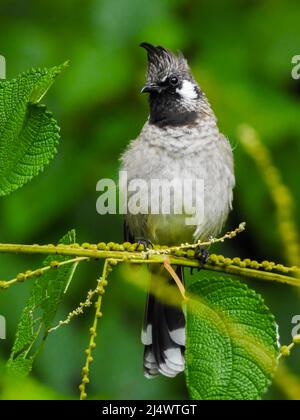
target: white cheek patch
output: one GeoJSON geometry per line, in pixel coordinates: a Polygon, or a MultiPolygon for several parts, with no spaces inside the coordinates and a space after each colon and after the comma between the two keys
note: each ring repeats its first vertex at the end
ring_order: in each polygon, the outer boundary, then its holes
{"type": "Polygon", "coordinates": [[[180,94],[184,99],[189,100],[193,99],[197,99],[198,95],[195,89],[195,87],[193,83],[188,80],[183,80],[182,85],[183,86],[179,89],[176,89],[176,92],[180,94]]]}

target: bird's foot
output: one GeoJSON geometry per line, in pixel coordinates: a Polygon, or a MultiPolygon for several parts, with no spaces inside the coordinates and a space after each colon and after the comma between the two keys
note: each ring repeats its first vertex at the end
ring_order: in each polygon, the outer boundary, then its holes
{"type": "Polygon", "coordinates": [[[209,258],[209,252],[203,247],[198,247],[200,248],[196,248],[195,253],[195,258],[199,260],[199,261],[202,266],[203,267],[207,262],[209,258]]]}
{"type": "Polygon", "coordinates": [[[206,249],[202,247],[198,247],[195,251],[195,258],[199,261],[200,265],[197,267],[191,267],[190,271],[191,275],[193,274],[193,270],[196,268],[198,273],[201,270],[207,262],[209,258],[209,253],[206,249]]]}
{"type": "Polygon", "coordinates": [[[144,250],[145,251],[149,251],[150,248],[153,248],[153,245],[151,241],[147,239],[143,238],[138,238],[137,245],[137,250],[141,244],[142,246],[143,244],[144,250]]]}

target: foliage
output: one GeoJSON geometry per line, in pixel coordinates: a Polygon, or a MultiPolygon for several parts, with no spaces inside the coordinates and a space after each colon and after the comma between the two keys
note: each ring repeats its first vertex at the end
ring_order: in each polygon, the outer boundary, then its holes
{"type": "Polygon", "coordinates": [[[0,81],[0,135],[1,139],[0,148],[0,196],[7,195],[24,185],[41,171],[54,156],[59,137],[59,128],[51,113],[47,111],[45,106],[38,105],[40,101],[65,65],[48,69],[33,69],[10,81],[0,81]]]}
{"type": "MultiPolygon", "coordinates": [[[[294,196],[296,210],[299,206],[298,182],[299,166],[299,83],[290,78],[291,58],[299,47],[298,15],[299,3],[295,0],[272,2],[268,0],[250,3],[235,0],[214,2],[204,0],[198,3],[178,0],[154,1],[146,6],[142,1],[92,0],[81,2],[29,2],[2,0],[1,5],[0,24],[1,54],[6,57],[8,77],[12,77],[30,66],[50,66],[69,57],[72,66],[47,94],[47,101],[63,128],[63,139],[58,156],[48,170],[21,189],[2,199],[0,203],[1,224],[0,229],[1,242],[34,243],[54,243],[70,227],[78,227],[79,236],[95,243],[121,240],[122,220],[116,216],[98,217],[95,211],[95,185],[100,177],[115,177],[120,153],[130,139],[137,135],[147,115],[147,103],[138,93],[143,83],[145,66],[144,56],[137,46],[143,40],[182,50],[188,58],[196,77],[212,103],[222,130],[230,139],[234,148],[237,184],[234,207],[230,222],[230,228],[247,219],[247,231],[242,237],[222,245],[222,253],[239,256],[241,265],[248,254],[258,261],[262,255],[272,261],[290,262],[286,257],[286,248],[278,232],[275,207],[259,172],[254,168],[252,159],[241,146],[235,127],[246,121],[255,127],[294,196]]],[[[93,379],[88,390],[92,396],[121,399],[125,398],[181,398],[186,395],[182,376],[170,382],[161,377],[151,383],[141,376],[142,349],[138,339],[145,297],[134,288],[120,286],[120,271],[116,270],[104,303],[105,319],[102,324],[93,366],[93,379]]],[[[46,386],[55,390],[55,394],[78,396],[73,381],[78,375],[78,367],[83,361],[80,353],[73,350],[85,346],[86,318],[51,335],[32,372],[46,386]]],[[[293,288],[252,283],[264,297],[281,327],[281,342],[290,342],[291,318],[300,311],[298,297],[293,288]]],[[[0,358],[7,359],[27,291],[27,282],[21,287],[11,288],[0,294],[0,313],[7,317],[8,340],[1,343],[0,358]]],[[[77,271],[77,279],[61,304],[55,324],[74,308],[90,287],[87,279],[99,277],[98,262],[77,271]]],[[[29,256],[2,255],[0,259],[2,279],[16,272],[26,272],[28,265],[34,266],[37,262],[29,256]]],[[[266,398],[288,398],[289,385],[279,376],[266,398]]],[[[299,375],[299,351],[295,350],[287,363],[294,375],[293,396],[297,397],[297,379],[299,375]]],[[[298,227],[300,212],[296,211],[295,219],[298,227]]],[[[197,280],[208,274],[204,272],[197,275],[197,280]]],[[[187,276],[190,283],[196,278],[187,276]]]]}
{"type": "MultiPolygon", "coordinates": [[[[21,316],[17,330],[15,340],[8,363],[8,371],[12,371],[17,374],[26,375],[31,371],[34,359],[41,349],[46,339],[54,318],[68,286],[75,272],[77,263],[61,266],[58,265],[66,259],[61,256],[56,257],[50,256],[44,261],[44,266],[51,266],[55,269],[44,274],[41,281],[40,277],[42,273],[37,273],[38,278],[34,282],[30,295],[21,316]]],[[[60,241],[61,244],[71,244],[75,242],[75,231],[70,231],[60,241]]],[[[21,280],[24,281],[21,274],[21,280]]]]}
{"type": "MultiPolygon", "coordinates": [[[[192,398],[217,399],[258,399],[263,395],[274,373],[277,362],[278,350],[276,327],[273,317],[260,298],[236,281],[228,278],[197,282],[189,289],[193,296],[187,298],[187,355],[186,362],[187,382],[192,398]]],[[[144,263],[146,258],[149,264],[149,257],[172,256],[181,264],[180,258],[195,258],[195,245],[183,245],[171,248],[159,248],[130,257],[124,253],[139,251],[138,246],[128,243],[121,245],[100,243],[96,246],[85,243],[80,247],[75,241],[75,232],[66,234],[57,247],[53,246],[44,247],[43,251],[52,254],[62,253],[60,257],[49,256],[45,261],[43,268],[19,273],[16,278],[8,282],[2,281],[1,288],[5,290],[15,284],[34,277],[36,278],[29,298],[21,316],[11,354],[7,366],[8,372],[26,375],[31,371],[34,359],[41,349],[50,331],[56,329],[51,327],[59,305],[74,274],[77,263],[90,257],[86,250],[92,250],[95,259],[99,256],[105,257],[105,251],[115,251],[120,253],[118,259],[106,257],[103,273],[95,290],[89,292],[86,302],[80,304],[79,308],[71,313],[66,321],[60,321],[59,326],[70,322],[73,317],[83,313],[83,309],[91,304],[94,297],[98,295],[95,318],[90,331],[90,341],[86,352],[87,356],[80,388],[80,399],[87,398],[86,386],[89,381],[90,364],[93,360],[92,351],[96,346],[96,339],[98,320],[102,316],[101,309],[102,298],[107,284],[107,277],[113,265],[131,258],[136,262],[144,263]],[[75,260],[65,258],[76,244],[75,260]]],[[[23,140],[22,129],[27,126],[32,104],[44,96],[59,69],[41,72],[33,70],[18,78],[17,87],[11,87],[16,82],[3,82],[4,104],[9,103],[11,112],[16,112],[16,117],[12,117],[5,106],[1,111],[3,147],[5,151],[10,146],[12,150],[23,140]],[[21,101],[22,113],[18,112],[18,105],[21,101]],[[14,130],[15,121],[20,122],[14,130]]],[[[38,134],[33,130],[29,130],[25,141],[30,144],[41,134],[45,140],[40,145],[40,154],[29,153],[30,158],[40,166],[39,156],[48,152],[48,139],[53,138],[53,131],[42,124],[38,134]]],[[[14,250],[18,252],[41,252],[40,246],[2,245],[1,251],[14,250]]],[[[233,238],[245,228],[242,223],[239,228],[219,239],[213,239],[206,243],[197,243],[197,246],[207,245],[233,238]]],[[[9,167],[17,167],[14,161],[15,153],[10,157],[1,160],[9,167]]],[[[178,284],[182,294],[185,299],[185,289],[178,284]]],[[[15,188],[22,186],[26,181],[21,181],[15,188]]],[[[210,259],[216,264],[219,259],[210,259]]],[[[182,266],[187,262],[183,259],[182,266]]]]}
{"type": "Polygon", "coordinates": [[[195,399],[236,400],[255,400],[260,398],[265,392],[271,381],[276,369],[278,350],[276,323],[268,308],[263,304],[263,299],[238,281],[227,278],[211,278],[194,283],[188,291],[192,296],[187,305],[187,345],[186,352],[187,368],[187,381],[191,396],[195,399]]]}
{"type": "MultiPolygon", "coordinates": [[[[210,279],[195,283],[190,287],[186,297],[183,286],[179,286],[186,304],[187,324],[187,343],[186,362],[187,384],[193,399],[258,399],[263,395],[275,372],[278,356],[277,326],[269,309],[265,306],[261,297],[238,281],[228,278],[210,279]]],[[[82,382],[80,386],[80,399],[87,398],[86,386],[90,380],[90,366],[93,361],[92,352],[96,346],[97,327],[102,314],[101,310],[102,300],[109,274],[118,263],[164,263],[167,257],[169,262],[186,266],[199,266],[192,246],[184,245],[172,248],[156,247],[147,253],[140,250],[138,244],[99,243],[98,245],[85,243],[81,245],[74,243],[68,244],[64,242],[56,246],[20,245],[0,244],[0,251],[26,253],[45,253],[77,256],[76,259],[49,260],[44,268],[18,274],[15,279],[0,284],[4,290],[20,282],[38,277],[33,287],[33,291],[21,318],[15,344],[8,365],[9,369],[25,374],[29,372],[34,358],[27,356],[40,331],[36,334],[31,332],[35,329],[34,313],[40,306],[44,311],[43,316],[37,319],[40,326],[45,325],[47,334],[63,325],[69,324],[74,317],[83,314],[85,308],[91,305],[97,296],[95,316],[92,326],[89,331],[90,337],[86,360],[82,373],[82,382]],[[57,306],[61,299],[66,283],[74,272],[74,261],[78,262],[101,258],[105,259],[104,269],[95,289],[89,291],[86,301],[80,303],[79,307],[71,312],[65,321],[60,321],[57,327],[50,328],[57,306]],[[56,273],[68,264],[69,270],[53,276],[53,269],[56,273]]],[[[158,277],[152,292],[165,302],[174,305],[181,305],[176,292],[174,301],[174,288],[162,283],[158,277]]],[[[251,277],[251,270],[255,271],[256,278],[264,280],[283,281],[265,264],[264,271],[258,271],[256,265],[251,262],[247,264],[256,268],[240,267],[238,274],[251,277]]],[[[222,269],[225,273],[230,265],[227,261],[225,266],[212,256],[215,265],[207,265],[207,270],[222,269]]],[[[293,284],[294,278],[285,275],[285,282],[293,284]]],[[[223,236],[229,238],[235,237],[238,230],[223,236]]],[[[280,270],[290,273],[294,271],[281,265],[280,270]]],[[[144,284],[139,277],[138,282],[132,282],[141,288],[144,284]]],[[[224,240],[220,238],[216,242],[224,240]]]]}

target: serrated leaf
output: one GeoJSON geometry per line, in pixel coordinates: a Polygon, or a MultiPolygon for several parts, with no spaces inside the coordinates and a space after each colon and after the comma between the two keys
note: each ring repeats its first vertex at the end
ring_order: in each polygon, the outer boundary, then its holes
{"type": "Polygon", "coordinates": [[[4,80],[0,82],[0,196],[7,195],[24,185],[41,171],[54,156],[59,138],[59,128],[51,113],[43,106],[38,104],[41,99],[53,83],[58,74],[65,68],[66,64],[48,69],[33,69],[10,81],[4,80]]]}
{"type": "Polygon", "coordinates": [[[241,282],[227,278],[207,279],[192,284],[188,291],[189,299],[186,307],[187,315],[186,372],[187,384],[192,399],[211,400],[253,400],[260,399],[269,385],[276,369],[279,349],[277,335],[277,327],[273,316],[260,296],[241,282]]]}
{"type": "MultiPolygon", "coordinates": [[[[19,322],[13,347],[7,366],[8,370],[22,375],[26,375],[31,371],[34,360],[36,356],[41,349],[61,302],[66,288],[73,276],[76,268],[76,264],[69,264],[46,272],[34,282],[30,295],[23,311],[19,322]]],[[[75,243],[75,231],[71,230],[61,239],[60,243],[67,244],[75,243]]],[[[65,261],[68,257],[54,255],[45,259],[44,265],[50,265],[51,261],[65,261]]]]}

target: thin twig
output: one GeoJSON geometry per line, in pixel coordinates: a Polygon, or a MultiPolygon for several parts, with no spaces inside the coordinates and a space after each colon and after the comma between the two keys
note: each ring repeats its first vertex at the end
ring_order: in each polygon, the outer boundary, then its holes
{"type": "MultiPolygon", "coordinates": [[[[75,264],[90,259],[87,257],[75,257],[75,258],[63,261],[53,261],[50,265],[39,268],[35,270],[30,270],[24,273],[20,273],[14,278],[10,280],[6,281],[0,281],[0,288],[4,289],[8,288],[17,283],[22,282],[23,282],[34,277],[38,277],[45,273],[46,272],[52,269],[56,269],[65,265],[71,264],[75,264]]],[[[67,290],[67,285],[66,288],[67,290]]]]}
{"type": "Polygon", "coordinates": [[[93,361],[92,352],[96,347],[96,343],[97,329],[99,323],[99,319],[102,317],[101,307],[102,301],[102,297],[105,292],[105,287],[107,284],[107,279],[109,274],[112,270],[112,265],[115,265],[115,260],[110,260],[106,259],[104,265],[102,275],[98,281],[97,291],[98,295],[97,301],[95,305],[95,314],[92,327],[90,329],[90,338],[88,347],[85,352],[86,352],[86,359],[85,364],[82,370],[82,381],[79,387],[80,393],[80,400],[85,400],[87,397],[86,386],[89,382],[90,365],[93,361]]]}

